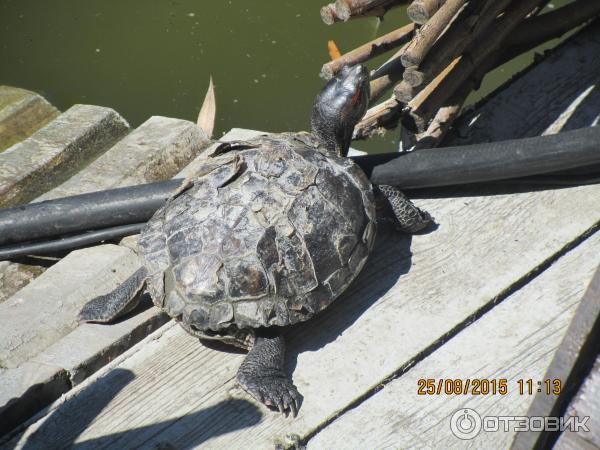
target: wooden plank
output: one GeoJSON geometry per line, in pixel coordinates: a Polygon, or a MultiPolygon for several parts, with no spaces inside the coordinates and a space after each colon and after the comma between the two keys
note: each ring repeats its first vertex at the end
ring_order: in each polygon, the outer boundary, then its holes
{"type": "MultiPolygon", "coordinates": [[[[562,379],[564,387],[559,396],[547,396],[538,394],[530,406],[527,415],[532,416],[562,416],[572,398],[579,389],[590,370],[598,353],[600,341],[600,267],[588,287],[568,330],[544,376],[545,379],[562,379]]],[[[552,432],[527,432],[519,433],[512,445],[513,450],[539,449],[548,448],[558,437],[559,431],[552,432]]]]}
{"type": "Polygon", "coordinates": [[[10,431],[21,423],[23,418],[30,417],[64,393],[70,388],[68,372],[60,367],[32,362],[28,362],[15,369],[0,369],[0,375],[2,382],[2,387],[0,391],[0,436],[10,431]]]}
{"type": "Polygon", "coordinates": [[[553,448],[556,450],[567,450],[573,448],[581,448],[600,449],[600,356],[599,354],[590,373],[587,377],[581,388],[567,409],[566,416],[578,416],[583,419],[586,415],[589,419],[586,424],[589,429],[587,432],[583,431],[576,432],[568,430],[562,433],[556,444],[553,448]]]}
{"type": "Polygon", "coordinates": [[[64,183],[39,197],[34,201],[40,201],[108,189],[152,182],[171,178],[203,151],[211,142],[203,131],[192,122],[184,120],[157,116],[153,116],[89,165],[64,183]]]}
{"type": "Polygon", "coordinates": [[[476,143],[535,136],[597,125],[600,121],[600,58],[595,57],[600,53],[600,21],[597,20],[581,32],[570,38],[556,48],[549,51],[542,61],[527,68],[503,87],[497,90],[471,111],[464,114],[454,123],[453,129],[444,141],[444,146],[476,143]]]}
{"type": "MultiPolygon", "coordinates": [[[[110,290],[140,267],[137,258],[129,248],[123,246],[105,245],[72,253],[0,306],[0,367],[9,368],[0,373],[0,422],[6,426],[24,421],[42,404],[46,405],[139,341],[167,321],[168,317],[153,308],[110,326],[91,324],[77,325],[74,320],[77,312],[87,300],[110,290]],[[60,385],[61,389],[46,389],[45,402],[35,401],[27,394],[35,384],[43,388],[45,384],[54,385],[57,378],[63,379],[64,372],[69,383],[60,385]],[[36,375],[36,368],[41,363],[46,369],[36,375]],[[40,326],[31,327],[32,318],[41,322],[40,326]],[[46,374],[48,367],[53,367],[51,376],[46,374]],[[18,417],[18,413],[30,415],[18,417]],[[18,380],[17,384],[6,381],[18,380]]],[[[208,145],[209,141],[201,130],[191,122],[161,117],[153,117],[76,176],[45,195],[43,199],[53,198],[61,194],[74,194],[116,184],[120,185],[151,181],[153,177],[171,175],[208,145]]],[[[227,134],[223,139],[243,139],[260,132],[245,130],[236,130],[227,134]]],[[[194,161],[202,161],[205,154],[200,154],[194,161]]],[[[0,426],[0,434],[9,430],[0,426]]]]}
{"type": "Polygon", "coordinates": [[[61,113],[45,99],[38,94],[27,90],[8,86],[0,86],[0,152],[13,145],[27,138],[36,131],[58,116],[61,113]]]}
{"type": "MultiPolygon", "coordinates": [[[[118,394],[100,401],[105,405],[102,413],[83,424],[77,421],[89,399],[86,393],[107,389],[103,381],[85,382],[53,407],[9,445],[16,445],[17,440],[40,439],[50,445],[100,440],[103,444],[123,448],[169,443],[175,448],[196,446],[200,442],[215,448],[271,448],[275,442],[284,442],[288,433],[305,439],[338,414],[353,405],[388,378],[414,364],[420,356],[472,322],[479,314],[491,307],[516,284],[524,282],[531,272],[543,267],[600,221],[600,211],[596,208],[600,185],[558,190],[470,196],[459,198],[423,200],[419,203],[435,215],[440,228],[429,234],[410,237],[381,232],[375,250],[365,270],[336,304],[311,321],[295,328],[288,333],[290,369],[304,400],[298,419],[290,420],[259,407],[235,386],[234,376],[242,357],[204,348],[180,329],[174,328],[115,367],[131,373],[133,378],[118,394]],[[250,430],[228,433],[256,419],[257,409],[263,419],[250,430]],[[204,417],[201,425],[189,418],[204,417]],[[69,421],[70,427],[61,426],[61,421],[69,421]]],[[[110,379],[110,370],[99,371],[110,379]]]]}
{"type": "Polygon", "coordinates": [[[137,257],[128,249],[111,244],[79,250],[70,254],[8,300],[0,305],[0,366],[7,368],[14,368],[24,363],[67,334],[77,326],[76,316],[81,307],[91,298],[104,290],[109,290],[121,283],[134,272],[137,266],[137,257]],[[115,269],[107,272],[101,269],[107,265],[115,269]]]}
{"type": "Polygon", "coordinates": [[[8,207],[28,202],[61,183],[102,153],[129,130],[129,125],[119,114],[109,108],[87,105],[75,105],[27,139],[0,153],[0,207],[8,207]]]}
{"type": "MultiPolygon", "coordinates": [[[[518,380],[532,379],[537,390],[537,381],[546,379],[545,374],[579,304],[583,293],[600,261],[600,233],[598,232],[565,255],[521,289],[517,291],[398,378],[387,384],[379,391],[356,408],[343,415],[321,431],[308,442],[307,449],[332,448],[340,449],[351,448],[453,448],[508,448],[516,434],[512,423],[509,431],[488,432],[482,431],[471,439],[460,440],[452,432],[450,426],[451,418],[457,410],[472,409],[481,416],[526,416],[534,395],[520,393],[518,380]],[[507,380],[507,395],[444,394],[434,395],[417,395],[417,386],[420,379],[432,379],[436,380],[445,379],[468,379],[507,380]]],[[[600,413],[588,425],[600,429],[600,413]]],[[[562,379],[565,389],[567,379],[562,379]]]]}
{"type": "MultiPolygon", "coordinates": [[[[38,197],[34,201],[48,200],[64,196],[74,195],[106,189],[146,183],[171,177],[198,155],[210,142],[206,135],[194,123],[183,120],[156,116],[151,118],[91,163],[60,185],[38,197]]],[[[32,265],[0,262],[0,303],[8,298],[45,271],[43,267],[32,265]]]]}

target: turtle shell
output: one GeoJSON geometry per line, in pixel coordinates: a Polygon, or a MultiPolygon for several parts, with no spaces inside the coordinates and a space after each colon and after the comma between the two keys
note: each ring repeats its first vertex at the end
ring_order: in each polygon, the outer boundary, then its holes
{"type": "Polygon", "coordinates": [[[347,158],[329,156],[313,145],[306,135],[281,134],[264,136],[247,142],[244,150],[233,150],[210,159],[191,180],[191,185],[171,199],[154,215],[143,231],[139,241],[140,252],[149,274],[148,288],[156,305],[178,320],[188,329],[219,332],[233,327],[239,329],[287,325],[306,320],[325,308],[346,289],[362,268],[373,245],[375,236],[375,207],[371,184],[360,168],[347,158]]]}

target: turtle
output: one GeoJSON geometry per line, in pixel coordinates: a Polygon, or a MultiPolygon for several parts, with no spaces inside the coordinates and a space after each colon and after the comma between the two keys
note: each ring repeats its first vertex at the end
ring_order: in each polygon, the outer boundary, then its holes
{"type": "Polygon", "coordinates": [[[414,233],[428,225],[433,219],[414,205],[396,188],[389,186],[373,186],[364,173],[347,155],[354,127],[366,111],[369,99],[369,73],[363,65],[345,67],[325,85],[315,100],[311,117],[311,132],[267,134],[250,140],[220,143],[195,172],[188,176],[181,186],[153,216],[141,231],[137,245],[142,267],[113,291],[90,300],[79,313],[79,321],[108,322],[134,309],[142,291],[149,292],[155,305],[165,311],[189,333],[204,341],[217,340],[246,349],[248,353],[238,370],[237,382],[254,398],[271,408],[296,417],[302,397],[284,370],[285,343],[281,333],[284,327],[308,320],[331,304],[347,288],[364,266],[375,240],[378,210],[391,209],[401,229],[414,233]]]}

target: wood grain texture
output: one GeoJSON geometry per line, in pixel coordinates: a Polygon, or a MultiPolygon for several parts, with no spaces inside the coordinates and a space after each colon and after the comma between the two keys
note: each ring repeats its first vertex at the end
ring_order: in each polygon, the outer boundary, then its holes
{"type": "Polygon", "coordinates": [[[0,154],[0,207],[9,207],[28,202],[63,182],[105,151],[129,130],[129,125],[120,115],[110,108],[88,105],[75,105],[47,125],[34,133],[28,138],[14,145],[0,154]]]}
{"type": "MultiPolygon", "coordinates": [[[[144,123],[67,180],[35,199],[36,202],[113,188],[153,182],[171,177],[198,155],[210,143],[207,137],[194,123],[184,120],[153,116],[144,123]]],[[[44,267],[5,262],[0,264],[0,302],[4,301],[44,272],[44,267]]]]}
{"type": "Polygon", "coordinates": [[[564,431],[554,447],[557,450],[565,450],[579,446],[583,447],[586,445],[592,448],[600,448],[600,357],[599,355],[590,374],[589,374],[579,392],[575,397],[567,409],[566,416],[578,416],[582,419],[587,416],[589,419],[586,424],[590,431],[584,432],[564,431]]]}
{"type": "Polygon", "coordinates": [[[417,202],[436,217],[439,227],[435,232],[410,238],[381,230],[378,244],[366,268],[344,296],[318,317],[289,331],[289,370],[305,401],[296,420],[286,419],[256,404],[235,386],[234,375],[243,357],[205,348],[178,328],[171,328],[155,341],[145,344],[130,358],[99,372],[107,378],[84,383],[41,417],[18,439],[49,443],[58,446],[73,442],[88,442],[90,448],[152,446],[168,443],[176,448],[192,448],[202,444],[215,448],[272,448],[274,444],[306,437],[395,373],[413,365],[420,355],[441,344],[453,330],[467,326],[481,309],[489,307],[512,285],[519,282],[600,221],[600,212],[596,208],[600,185],[558,190],[487,195],[462,192],[463,197],[425,200],[417,202]],[[102,413],[81,424],[82,408],[89,407],[92,393],[101,397],[102,413]],[[116,394],[110,388],[114,371],[130,373],[132,379],[116,394]],[[74,425],[65,428],[65,420],[74,425]],[[104,389],[111,394],[99,395],[104,389]]]}
{"type": "Polygon", "coordinates": [[[138,264],[137,257],[128,249],[110,244],[74,251],[8,300],[0,305],[0,364],[7,368],[15,368],[32,358],[77,327],[76,314],[88,300],[119,285],[133,273],[138,264]],[[111,266],[114,270],[103,270],[111,266]]]}
{"type": "Polygon", "coordinates": [[[437,449],[442,448],[463,449],[509,448],[516,431],[481,432],[471,440],[460,440],[451,433],[450,418],[455,412],[469,407],[483,416],[525,416],[533,396],[520,394],[517,379],[542,380],[554,354],[564,335],[589,281],[600,261],[600,232],[596,234],[556,261],[552,266],[446,343],[440,348],[359,406],[338,419],[309,441],[308,449],[334,448],[338,449],[355,448],[402,448],[437,449]],[[418,379],[507,379],[508,395],[417,395],[418,379]]]}
{"type": "Polygon", "coordinates": [[[27,138],[36,131],[58,116],[60,112],[44,98],[39,94],[23,89],[7,86],[0,86],[0,152],[9,147],[27,138]]]}
{"type": "Polygon", "coordinates": [[[600,117],[600,58],[593,56],[600,54],[600,21],[596,21],[588,27],[548,53],[542,62],[531,66],[509,83],[486,99],[484,104],[465,114],[454,123],[454,129],[443,142],[443,146],[460,145],[550,134],[599,124],[600,117]]]}
{"type": "MultiPolygon", "coordinates": [[[[565,412],[572,399],[579,390],[586,377],[592,368],[598,354],[598,349],[600,342],[600,266],[590,282],[580,302],[574,317],[569,326],[545,374],[543,379],[563,379],[563,388],[558,396],[549,396],[537,394],[527,412],[527,416],[562,416],[565,412]]],[[[533,449],[537,450],[546,448],[556,441],[560,433],[550,431],[542,433],[538,431],[520,432],[512,443],[511,450],[526,450],[533,449]]]]}

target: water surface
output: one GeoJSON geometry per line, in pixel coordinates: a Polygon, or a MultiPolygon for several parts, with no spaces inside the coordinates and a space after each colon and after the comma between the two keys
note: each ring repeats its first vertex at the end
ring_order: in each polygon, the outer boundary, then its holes
{"type": "MultiPolygon", "coordinates": [[[[307,129],[312,99],[323,84],[318,74],[322,64],[328,60],[327,40],[334,39],[342,53],[408,22],[404,7],[399,7],[387,14],[383,22],[373,17],[327,27],[320,19],[319,10],[326,0],[281,1],[249,0],[219,0],[210,2],[189,0],[0,0],[0,83],[26,88],[42,93],[62,111],[77,102],[114,107],[135,127],[154,114],[195,120],[211,74],[216,85],[217,107],[216,137],[233,127],[278,131],[307,129]]],[[[530,60],[526,58],[505,67],[486,80],[483,91],[488,91],[530,60]]],[[[386,139],[379,139],[369,144],[359,143],[354,146],[372,151],[389,151],[394,150],[396,133],[390,133],[386,139]]],[[[368,65],[373,68],[387,55],[368,65]]]]}

